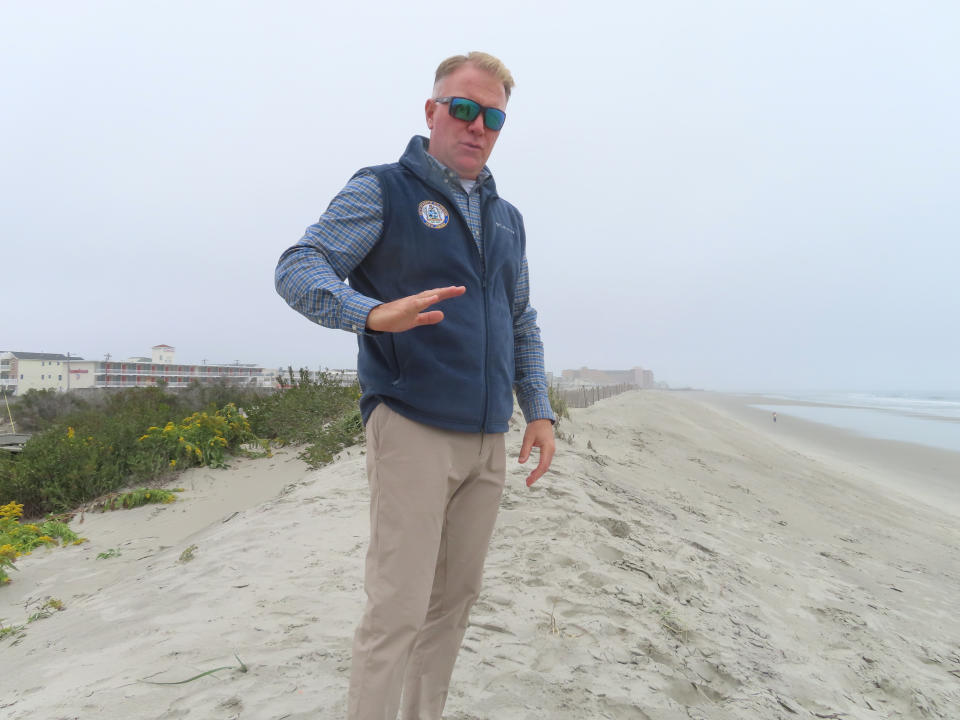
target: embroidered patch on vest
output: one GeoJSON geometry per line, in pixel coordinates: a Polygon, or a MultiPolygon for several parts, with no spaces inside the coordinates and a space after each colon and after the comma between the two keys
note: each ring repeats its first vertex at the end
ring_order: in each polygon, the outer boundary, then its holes
{"type": "Polygon", "coordinates": [[[425,200],[420,203],[418,207],[418,213],[423,224],[432,229],[442,229],[448,225],[450,217],[448,211],[443,205],[435,201],[425,200]]]}

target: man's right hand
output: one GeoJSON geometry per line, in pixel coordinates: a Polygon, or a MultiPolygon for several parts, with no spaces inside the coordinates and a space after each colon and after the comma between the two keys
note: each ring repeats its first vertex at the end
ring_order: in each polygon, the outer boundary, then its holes
{"type": "Polygon", "coordinates": [[[367,329],[383,332],[402,332],[418,326],[436,324],[443,320],[444,314],[441,310],[425,311],[429,307],[441,301],[462,295],[466,292],[465,286],[452,286],[425,291],[376,306],[368,313],[366,325],[367,329]]]}

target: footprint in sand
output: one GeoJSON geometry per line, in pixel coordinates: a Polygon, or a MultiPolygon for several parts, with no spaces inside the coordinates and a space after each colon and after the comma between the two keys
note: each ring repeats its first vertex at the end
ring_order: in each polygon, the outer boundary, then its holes
{"type": "Polygon", "coordinates": [[[593,548],[595,553],[600,560],[610,563],[616,563],[623,559],[624,553],[612,546],[602,543],[596,543],[593,548]]]}
{"type": "Polygon", "coordinates": [[[594,522],[602,526],[613,536],[619,538],[629,538],[632,529],[629,523],[617,518],[603,517],[592,518],[594,522]]]}

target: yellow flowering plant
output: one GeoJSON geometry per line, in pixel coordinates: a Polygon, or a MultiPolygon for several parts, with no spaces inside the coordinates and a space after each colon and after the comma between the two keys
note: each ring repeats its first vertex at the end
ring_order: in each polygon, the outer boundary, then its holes
{"type": "Polygon", "coordinates": [[[206,412],[196,412],[185,418],[179,423],[169,422],[162,428],[156,426],[148,428],[147,432],[139,438],[139,443],[148,449],[158,467],[163,464],[175,469],[195,466],[224,467],[226,463],[226,449],[237,449],[242,444],[252,444],[263,447],[263,443],[253,434],[247,419],[233,403],[229,403],[213,414],[206,412]]]}
{"type": "Polygon", "coordinates": [[[78,536],[63,522],[50,518],[39,524],[19,522],[23,512],[23,505],[16,502],[10,502],[0,507],[0,585],[11,582],[7,570],[15,569],[14,562],[18,557],[29,554],[34,549],[41,546],[50,546],[82,543],[86,540],[78,536]]]}

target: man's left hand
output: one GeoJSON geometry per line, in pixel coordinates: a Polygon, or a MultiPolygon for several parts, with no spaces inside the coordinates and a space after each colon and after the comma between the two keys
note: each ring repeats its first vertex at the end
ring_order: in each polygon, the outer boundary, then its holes
{"type": "Polygon", "coordinates": [[[550,466],[555,452],[555,442],[553,424],[549,419],[541,419],[530,422],[526,428],[519,457],[519,463],[525,463],[528,459],[534,446],[539,448],[539,463],[528,476],[525,483],[529,488],[541,477],[546,473],[550,466]]]}

